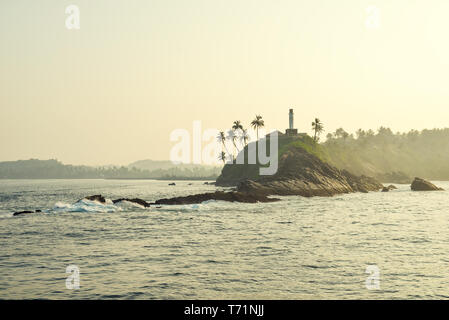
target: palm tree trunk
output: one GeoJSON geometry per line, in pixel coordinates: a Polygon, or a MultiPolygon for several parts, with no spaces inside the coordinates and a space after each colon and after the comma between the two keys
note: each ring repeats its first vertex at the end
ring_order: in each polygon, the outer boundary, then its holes
{"type": "Polygon", "coordinates": [[[230,154],[228,149],[227,148],[225,144],[225,142],[226,141],[222,140],[222,144],[226,151],[228,155],[229,154],[230,154]]]}

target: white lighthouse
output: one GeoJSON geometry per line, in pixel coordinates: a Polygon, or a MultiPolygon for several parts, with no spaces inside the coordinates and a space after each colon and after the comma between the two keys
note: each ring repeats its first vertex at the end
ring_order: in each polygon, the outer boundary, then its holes
{"type": "Polygon", "coordinates": [[[294,122],[294,116],[293,109],[290,109],[289,112],[289,128],[290,130],[294,128],[293,126],[294,122]]]}
{"type": "Polygon", "coordinates": [[[298,133],[297,129],[294,129],[294,116],[293,109],[290,109],[289,112],[289,127],[290,128],[286,129],[286,135],[298,135],[298,133]]]}

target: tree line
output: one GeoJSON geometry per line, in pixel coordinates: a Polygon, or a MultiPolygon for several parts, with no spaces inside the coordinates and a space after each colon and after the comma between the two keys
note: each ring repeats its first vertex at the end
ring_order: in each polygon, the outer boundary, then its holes
{"type": "Polygon", "coordinates": [[[47,160],[29,159],[31,160],[24,160],[4,162],[0,162],[0,179],[206,179],[214,179],[220,174],[221,168],[215,167],[198,167],[188,168],[176,167],[165,169],[148,170],[131,167],[120,166],[104,167],[77,166],[71,165],[66,165],[55,159],[47,160]]]}
{"type": "Polygon", "coordinates": [[[384,173],[401,172],[412,177],[419,176],[425,178],[439,180],[449,180],[449,128],[441,129],[426,129],[421,131],[413,130],[403,133],[398,132],[394,133],[390,128],[380,127],[377,131],[360,129],[353,133],[349,133],[342,128],[337,129],[334,133],[327,133],[327,139],[322,145],[329,157],[329,161],[338,167],[346,169],[356,174],[364,174],[374,176],[378,176],[384,173]]]}

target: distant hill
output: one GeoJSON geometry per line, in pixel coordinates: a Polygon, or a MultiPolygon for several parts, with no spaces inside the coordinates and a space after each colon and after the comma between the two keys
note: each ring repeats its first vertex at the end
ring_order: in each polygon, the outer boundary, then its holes
{"type": "Polygon", "coordinates": [[[171,166],[154,166],[155,170],[150,170],[139,168],[135,166],[116,166],[98,167],[82,166],[66,165],[55,159],[45,160],[32,159],[28,160],[24,160],[0,162],[0,179],[168,179],[172,180],[183,179],[214,180],[219,174],[222,168],[216,167],[205,167],[197,166],[189,168],[181,166],[177,166],[168,161],[154,161],[157,163],[169,163],[171,166]]]}

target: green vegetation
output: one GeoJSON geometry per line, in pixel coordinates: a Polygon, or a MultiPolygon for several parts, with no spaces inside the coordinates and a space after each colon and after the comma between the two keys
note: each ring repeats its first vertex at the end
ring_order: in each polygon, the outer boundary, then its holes
{"type": "MultiPolygon", "coordinates": [[[[320,159],[340,169],[344,169],[356,175],[363,175],[375,177],[384,182],[410,183],[412,178],[416,176],[434,180],[449,180],[449,128],[418,131],[414,130],[407,133],[393,133],[390,128],[381,127],[376,131],[359,129],[355,134],[351,134],[340,128],[333,133],[328,133],[325,143],[318,143],[319,133],[323,131],[323,126],[320,120],[316,119],[313,126],[315,133],[314,138],[307,135],[290,136],[279,134],[279,145],[278,154],[279,158],[291,148],[301,148],[320,159]]],[[[245,164],[239,165],[225,165],[219,179],[225,183],[238,180],[259,178],[259,164],[248,165],[247,159],[247,146],[241,151],[245,153],[245,164]]],[[[269,136],[267,136],[267,143],[269,146],[269,136]]]]}
{"type": "Polygon", "coordinates": [[[312,123],[312,128],[314,132],[314,136],[313,140],[316,142],[319,141],[319,137],[324,130],[324,126],[320,119],[316,118],[315,119],[312,123]]]}
{"type": "Polygon", "coordinates": [[[325,148],[321,145],[315,142],[314,139],[307,135],[302,135],[298,137],[290,137],[286,136],[286,137],[280,139],[279,150],[279,157],[281,157],[288,149],[293,148],[301,148],[313,155],[314,155],[324,162],[329,161],[329,157],[327,153],[325,148]]]}
{"type": "MultiPolygon", "coordinates": [[[[249,139],[249,135],[247,129],[244,128],[240,120],[233,121],[232,129],[228,130],[228,134],[226,137],[224,132],[220,131],[217,137],[217,141],[222,145],[222,149],[217,158],[225,164],[229,154],[229,159],[235,162],[236,156],[236,150],[238,155],[241,150],[237,146],[237,141],[240,141],[241,146],[243,150],[247,146],[249,139]],[[229,151],[226,145],[226,140],[230,140],[232,142],[234,149],[232,155],[229,151]]],[[[256,128],[263,127],[263,121],[261,116],[256,116],[256,120],[253,121],[252,125],[256,128]]]]}
{"type": "Polygon", "coordinates": [[[390,128],[380,127],[376,133],[372,130],[367,131],[360,129],[355,134],[349,134],[341,128],[334,133],[327,135],[327,141],[321,145],[328,156],[328,161],[339,168],[347,170],[358,175],[362,174],[382,178],[385,174],[402,172],[410,177],[416,176],[436,180],[449,180],[449,128],[418,131],[414,130],[407,133],[393,133],[390,128]]]}
{"type": "Polygon", "coordinates": [[[259,128],[261,128],[265,126],[264,120],[262,120],[262,116],[258,115],[256,115],[255,119],[251,122],[251,126],[255,129],[256,129],[257,135],[257,140],[259,140],[259,128]]]}
{"type": "MultiPolygon", "coordinates": [[[[261,165],[257,160],[257,164],[248,164],[248,150],[249,146],[246,146],[242,151],[244,154],[244,164],[226,164],[223,169],[222,173],[219,178],[220,182],[224,184],[228,183],[231,185],[238,181],[247,179],[256,180],[260,178],[259,169],[262,166],[269,166],[267,165],[261,165]]],[[[314,155],[324,161],[328,159],[325,149],[319,144],[314,141],[310,136],[306,135],[291,136],[285,135],[279,132],[278,135],[278,159],[289,150],[292,148],[301,148],[314,155]]],[[[270,139],[270,135],[266,135],[266,140],[260,140],[267,145],[266,151],[269,153],[271,140],[270,139]]],[[[250,145],[257,142],[253,142],[248,145],[250,145]]]]}

